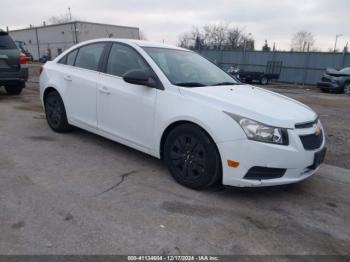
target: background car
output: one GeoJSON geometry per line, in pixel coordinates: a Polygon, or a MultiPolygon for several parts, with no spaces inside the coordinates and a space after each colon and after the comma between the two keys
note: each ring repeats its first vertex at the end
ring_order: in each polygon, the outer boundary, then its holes
{"type": "Polygon", "coordinates": [[[338,71],[338,70],[327,68],[320,82],[319,81],[317,85],[323,92],[327,92],[331,91],[333,92],[344,93],[350,95],[350,67],[348,67],[338,71]]]}
{"type": "Polygon", "coordinates": [[[25,86],[25,82],[27,81],[28,77],[27,57],[22,53],[20,51],[13,40],[8,34],[7,32],[0,30],[0,86],[4,86],[8,94],[12,95],[16,95],[20,94],[25,86]]]}

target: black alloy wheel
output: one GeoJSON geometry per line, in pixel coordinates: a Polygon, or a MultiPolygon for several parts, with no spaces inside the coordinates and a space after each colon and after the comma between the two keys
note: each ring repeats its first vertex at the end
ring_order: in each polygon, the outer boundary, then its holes
{"type": "Polygon", "coordinates": [[[62,99],[57,91],[53,91],[46,96],[44,104],[45,104],[45,110],[47,121],[49,125],[55,132],[59,132],[62,133],[67,132],[71,130],[71,126],[68,123],[65,108],[62,99]]]}
{"type": "Polygon", "coordinates": [[[175,180],[181,184],[190,188],[197,189],[204,189],[214,184],[221,177],[221,164],[219,154],[215,144],[209,136],[200,128],[192,124],[184,124],[174,129],[167,137],[164,148],[164,158],[171,173],[175,180]]]}

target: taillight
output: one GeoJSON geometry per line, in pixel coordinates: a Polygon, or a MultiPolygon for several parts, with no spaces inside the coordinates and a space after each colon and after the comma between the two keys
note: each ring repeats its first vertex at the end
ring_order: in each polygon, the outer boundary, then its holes
{"type": "Polygon", "coordinates": [[[39,70],[39,74],[40,76],[43,71],[44,67],[42,66],[40,66],[39,70]]]}
{"type": "Polygon", "coordinates": [[[22,66],[22,64],[26,64],[27,62],[27,57],[25,55],[21,54],[19,58],[19,62],[22,66]]]}

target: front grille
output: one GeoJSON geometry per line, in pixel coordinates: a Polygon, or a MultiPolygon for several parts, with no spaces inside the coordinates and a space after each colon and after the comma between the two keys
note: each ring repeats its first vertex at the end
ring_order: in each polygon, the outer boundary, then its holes
{"type": "Polygon", "coordinates": [[[309,128],[313,127],[314,124],[317,124],[318,120],[318,117],[316,120],[309,122],[295,124],[295,128],[300,129],[309,128]]]}
{"type": "Polygon", "coordinates": [[[327,77],[322,77],[322,81],[325,82],[331,82],[331,79],[327,77]]]}
{"type": "Polygon", "coordinates": [[[318,135],[316,134],[306,135],[300,136],[301,141],[305,150],[314,150],[320,148],[323,142],[323,134],[322,129],[321,131],[318,135]]]}
{"type": "Polygon", "coordinates": [[[251,167],[245,176],[244,179],[251,180],[267,180],[280,178],[285,174],[286,170],[286,169],[277,168],[257,167],[251,167]]]}

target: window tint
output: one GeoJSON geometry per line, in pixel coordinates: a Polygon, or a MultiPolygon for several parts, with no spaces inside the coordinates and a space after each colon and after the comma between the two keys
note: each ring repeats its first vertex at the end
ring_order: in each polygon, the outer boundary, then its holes
{"type": "Polygon", "coordinates": [[[67,59],[67,55],[63,57],[57,62],[60,64],[66,64],[67,59]]]}
{"type": "Polygon", "coordinates": [[[17,47],[15,43],[10,36],[4,33],[0,33],[0,49],[17,49],[17,47]]]}
{"type": "Polygon", "coordinates": [[[69,53],[66,57],[67,61],[66,59],[66,64],[69,65],[73,66],[74,64],[75,58],[77,54],[78,50],[77,49],[69,53]]]}
{"type": "Polygon", "coordinates": [[[111,75],[122,76],[127,72],[131,70],[137,70],[135,69],[141,70],[150,71],[149,67],[143,59],[139,53],[130,47],[120,44],[113,44],[110,53],[108,60],[106,73],[111,75]]]}
{"type": "Polygon", "coordinates": [[[98,68],[99,61],[105,45],[104,43],[99,43],[97,44],[93,44],[81,47],[79,50],[76,60],[75,65],[77,67],[83,68],[96,71],[98,68]]]}

